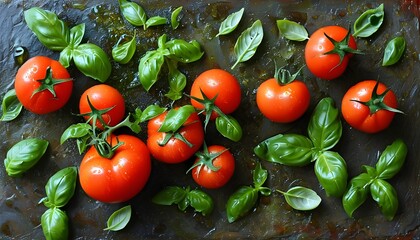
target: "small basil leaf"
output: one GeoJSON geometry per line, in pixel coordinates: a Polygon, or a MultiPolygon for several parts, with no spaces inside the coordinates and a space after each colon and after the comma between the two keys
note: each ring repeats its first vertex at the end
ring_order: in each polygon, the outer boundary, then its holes
{"type": "Polygon", "coordinates": [[[318,195],[316,192],[311,189],[300,186],[296,186],[296,187],[291,188],[286,192],[278,191],[283,194],[287,203],[294,209],[303,211],[312,210],[319,206],[322,200],[318,195]]]}
{"type": "Polygon", "coordinates": [[[157,105],[149,105],[142,113],[141,111],[140,122],[144,122],[154,118],[163,113],[168,109],[161,107],[157,105]]]}
{"type": "MultiPolygon", "coordinates": [[[[186,197],[182,199],[177,205],[178,205],[178,209],[183,212],[185,212],[188,207],[189,205],[190,207],[190,203],[188,198],[186,197]]],[[[187,195],[189,191],[190,190],[187,190],[187,195]]]]}
{"type": "Polygon", "coordinates": [[[91,145],[87,142],[91,140],[91,137],[88,135],[83,136],[85,137],[77,138],[76,141],[79,152],[79,154],[81,154],[86,151],[87,147],[91,145]]]}
{"type": "Polygon", "coordinates": [[[377,202],[380,208],[382,213],[385,217],[387,220],[391,221],[394,217],[398,209],[398,199],[396,191],[393,186],[386,181],[381,179],[377,179],[371,184],[370,189],[372,198],[377,202]]]}
{"type": "Polygon", "coordinates": [[[83,23],[78,25],[77,25],[70,29],[70,41],[69,46],[73,47],[74,48],[78,46],[81,42],[83,39],[83,38],[85,31],[85,24],[83,23]]]}
{"type": "Polygon", "coordinates": [[[281,20],[277,20],[277,26],[281,35],[283,35],[286,39],[294,41],[304,41],[308,39],[308,33],[304,26],[303,26],[296,22],[285,19],[281,20]]]}
{"type": "Polygon", "coordinates": [[[200,45],[198,42],[194,40],[190,42],[186,42],[185,40],[179,39],[175,39],[165,43],[165,47],[169,50],[171,59],[184,63],[189,63],[194,62],[198,60],[202,57],[204,53],[201,49],[200,45]]]}
{"type": "Polygon", "coordinates": [[[378,175],[376,169],[370,166],[365,165],[363,166],[362,167],[367,174],[373,179],[377,177],[378,175]]]}
{"type": "Polygon", "coordinates": [[[203,216],[207,216],[213,211],[214,205],[212,198],[209,195],[202,191],[198,190],[191,190],[187,195],[187,196],[190,206],[194,208],[196,212],[201,212],[203,216]]]}
{"type": "Polygon", "coordinates": [[[217,117],[215,121],[216,127],[216,128],[220,134],[221,134],[225,137],[233,141],[238,142],[242,137],[243,132],[241,127],[238,121],[233,117],[229,115],[224,115],[217,117]]]}
{"type": "Polygon", "coordinates": [[[69,46],[68,46],[60,52],[59,61],[65,68],[68,68],[70,65],[71,61],[73,58],[73,48],[69,46]]]}
{"type": "Polygon", "coordinates": [[[146,28],[148,28],[152,26],[155,26],[162,25],[166,24],[168,20],[164,17],[158,16],[154,16],[148,19],[147,20],[145,24],[146,28]]]}
{"type": "Polygon", "coordinates": [[[171,23],[172,29],[176,29],[180,26],[179,25],[178,17],[181,12],[183,8],[182,6],[177,8],[171,13],[171,23]]]}
{"type": "Polygon", "coordinates": [[[107,221],[107,226],[104,230],[118,231],[121,230],[126,227],[126,226],[130,220],[132,211],[131,206],[132,205],[128,205],[126,206],[121,208],[112,213],[108,220],[107,221]]]}
{"type": "Polygon", "coordinates": [[[9,176],[13,177],[17,177],[31,168],[39,161],[46,151],[49,144],[49,142],[45,140],[41,139],[34,138],[30,138],[21,141],[17,143],[9,149],[6,155],[4,162],[5,169],[9,176]]]}
{"type": "Polygon", "coordinates": [[[161,132],[176,132],[179,128],[183,127],[182,126],[190,116],[191,114],[195,112],[195,108],[191,105],[186,105],[177,109],[173,109],[169,110],[163,122],[158,131],[161,132]]]}
{"type": "Polygon", "coordinates": [[[261,143],[257,145],[254,149],[254,153],[260,158],[270,162],[277,163],[289,166],[304,166],[308,164],[312,161],[312,150],[313,146],[311,141],[306,137],[301,135],[293,134],[279,134],[267,139],[261,143]]]}
{"type": "Polygon", "coordinates": [[[90,43],[86,43],[80,45],[73,50],[73,59],[76,66],[81,72],[85,75],[101,82],[105,82],[108,78],[110,76],[112,67],[108,57],[104,51],[96,45],[90,43]]]}
{"type": "Polygon", "coordinates": [[[3,98],[1,108],[2,106],[2,115],[0,118],[1,121],[11,121],[18,117],[21,112],[23,106],[17,98],[15,89],[11,89],[5,94],[3,98]]]}
{"type": "Polygon", "coordinates": [[[386,46],[382,63],[382,66],[389,66],[394,64],[398,62],[402,56],[405,50],[406,46],[406,42],[404,38],[402,37],[397,37],[393,39],[386,45],[386,46]]]}
{"type": "Polygon", "coordinates": [[[158,76],[165,59],[164,58],[165,55],[169,54],[169,50],[151,50],[153,51],[148,51],[140,60],[139,66],[138,69],[140,82],[146,91],[149,91],[151,87],[155,84],[158,79],[158,76]]]}
{"type": "Polygon", "coordinates": [[[92,128],[91,128],[90,124],[86,123],[78,123],[70,126],[65,130],[61,136],[60,140],[60,144],[62,144],[69,139],[76,138],[81,138],[88,135],[92,128]]]}
{"type": "Polygon", "coordinates": [[[353,36],[362,37],[368,37],[370,36],[377,31],[383,22],[384,16],[384,4],[381,4],[381,5],[374,9],[370,9],[364,12],[355,22],[353,28],[354,28],[354,32],[353,36]]]}
{"type": "Polygon", "coordinates": [[[76,185],[77,177],[77,167],[68,167],[63,169],[62,169],[54,174],[54,175],[50,177],[45,187],[46,194],[46,198],[42,200],[45,206],[50,208],[55,207],[61,208],[67,204],[74,194],[76,185]]]}
{"type": "Polygon", "coordinates": [[[270,196],[272,192],[270,188],[265,187],[261,187],[259,188],[258,189],[259,193],[260,193],[264,196],[270,196]]]}
{"type": "Polygon", "coordinates": [[[344,194],[342,198],[342,204],[344,209],[348,216],[352,217],[355,210],[361,206],[366,200],[369,192],[371,182],[372,182],[373,178],[366,173],[363,173],[351,179],[348,188],[344,194]]]}
{"type": "Polygon", "coordinates": [[[174,204],[178,204],[185,199],[187,195],[187,191],[184,189],[180,187],[174,186],[169,186],[164,189],[153,197],[152,200],[153,203],[161,205],[166,205],[168,206],[174,204]]]}
{"type": "Polygon", "coordinates": [[[177,69],[177,61],[169,59],[166,60],[166,61],[169,71],[168,79],[169,81],[169,92],[164,95],[174,101],[178,100],[178,99],[182,98],[183,94],[183,90],[185,89],[187,83],[187,79],[185,75],[177,69]]]}
{"type": "Polygon", "coordinates": [[[243,186],[233,193],[229,198],[226,205],[226,210],[227,214],[228,222],[231,223],[250,212],[257,202],[258,198],[258,190],[248,186],[243,186]]]}
{"type": "Polygon", "coordinates": [[[218,34],[215,36],[217,37],[221,35],[226,35],[234,31],[237,27],[242,18],[244,12],[244,8],[243,8],[238,11],[233,13],[232,13],[228,16],[226,18],[220,25],[218,34]]]}
{"type": "Polygon", "coordinates": [[[262,167],[261,163],[258,163],[255,168],[253,172],[253,183],[256,189],[258,189],[262,187],[266,181],[268,177],[268,171],[262,167]]]}
{"type": "Polygon", "coordinates": [[[382,152],[376,165],[376,170],[379,178],[384,179],[389,179],[399,172],[405,161],[407,153],[407,147],[405,143],[401,139],[397,139],[382,152]]]}
{"type": "Polygon", "coordinates": [[[143,8],[139,5],[137,3],[125,0],[118,0],[120,7],[121,12],[126,20],[131,24],[135,26],[144,26],[144,30],[145,29],[145,25],[147,18],[146,13],[143,8]]]}
{"type": "Polygon", "coordinates": [[[68,223],[68,217],[66,213],[58,208],[54,207],[55,208],[50,208],[44,212],[42,216],[41,217],[41,225],[43,232],[44,235],[47,240],[66,239],[68,239],[69,232],[68,223]]]}
{"type": "Polygon", "coordinates": [[[119,63],[124,64],[128,63],[132,58],[136,50],[136,39],[134,35],[133,38],[129,41],[125,43],[120,45],[121,37],[120,40],[117,44],[112,50],[112,56],[115,61],[119,63]]]}
{"type": "Polygon", "coordinates": [[[346,163],[342,157],[338,153],[334,152],[326,151],[319,155],[318,159],[315,163],[315,173],[319,182],[326,192],[327,196],[341,197],[346,190],[348,176],[346,163]]]}
{"type": "Polygon", "coordinates": [[[231,68],[235,68],[240,62],[244,62],[248,60],[255,54],[258,47],[261,43],[264,35],[262,24],[260,20],[256,20],[251,27],[247,29],[243,32],[241,34],[237,40],[234,47],[234,52],[236,57],[236,61],[231,68]]]}
{"type": "Polygon", "coordinates": [[[312,141],[314,146],[320,150],[328,150],[335,146],[341,138],[342,132],[342,127],[339,110],[334,106],[334,99],[327,97],[329,98],[323,98],[317,105],[311,117],[308,127],[308,133],[309,137],[312,141]]]}

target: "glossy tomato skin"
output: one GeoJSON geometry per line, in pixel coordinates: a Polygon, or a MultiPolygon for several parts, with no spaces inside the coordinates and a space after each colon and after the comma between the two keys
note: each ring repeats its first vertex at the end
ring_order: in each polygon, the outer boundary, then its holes
{"type": "Polygon", "coordinates": [[[188,146],[185,142],[173,137],[163,146],[159,145],[164,139],[167,133],[158,131],[164,120],[168,112],[166,112],[152,119],[148,123],[148,134],[147,145],[152,156],[157,160],[163,162],[172,164],[184,162],[193,156],[201,147],[204,141],[204,129],[201,120],[196,113],[191,114],[190,116],[184,124],[178,131],[188,142],[192,144],[192,147],[188,146]]]}
{"type": "MultiPolygon", "coordinates": [[[[230,73],[224,70],[220,69],[210,69],[200,74],[195,80],[192,85],[190,95],[199,99],[203,99],[202,91],[209,99],[213,99],[216,96],[215,104],[223,113],[228,114],[232,113],[237,109],[240,104],[241,100],[241,88],[239,83],[237,79],[230,73]]],[[[191,98],[191,104],[197,109],[203,109],[204,105],[191,98]]],[[[214,119],[219,115],[213,111],[211,115],[211,119],[214,119]]]]}
{"type": "Polygon", "coordinates": [[[96,200],[108,203],[115,203],[124,202],[132,198],[140,192],[148,181],[151,171],[151,162],[149,152],[145,143],[136,137],[128,135],[112,136],[112,145],[116,144],[117,140],[124,143],[116,151],[114,156],[110,159],[101,157],[93,146],[89,150],[85,155],[80,165],[79,172],[80,185],[87,195],[96,200]]]}
{"type": "MultiPolygon", "coordinates": [[[[104,84],[100,84],[91,87],[84,92],[81,96],[79,103],[79,108],[80,114],[84,114],[92,112],[87,100],[87,96],[95,109],[101,110],[113,108],[101,116],[108,126],[114,126],[121,122],[124,117],[125,113],[125,104],[124,99],[120,92],[116,89],[108,85],[104,84]]],[[[103,128],[102,124],[97,120],[97,127],[103,128]]],[[[85,119],[88,120],[90,116],[84,116],[85,119]]]]}
{"type": "MultiPolygon", "coordinates": [[[[327,80],[331,80],[336,78],[342,75],[346,69],[350,58],[354,55],[350,53],[346,53],[341,64],[340,63],[340,58],[338,54],[324,54],[334,49],[334,44],[324,35],[326,34],[330,37],[336,41],[342,41],[346,36],[349,30],[339,26],[325,26],[317,30],[312,34],[307,42],[305,49],[305,58],[306,64],[308,68],[316,77],[327,80]]],[[[350,35],[348,46],[356,51],[357,47],[354,37],[350,35]]]]}
{"type": "Polygon", "coordinates": [[[279,84],[275,78],[271,78],[262,83],[257,90],[256,99],[257,105],[262,114],[270,120],[274,122],[285,123],[293,122],[302,116],[308,108],[310,103],[310,93],[305,83],[299,80],[295,80],[287,84],[279,84]]]}
{"type": "Polygon", "coordinates": [[[19,69],[16,76],[14,85],[17,97],[24,107],[31,112],[38,114],[45,114],[56,111],[64,106],[68,101],[71,95],[73,87],[73,81],[69,80],[70,76],[67,70],[59,62],[44,56],[36,56],[26,61],[19,69]],[[42,85],[38,80],[46,79],[47,68],[51,68],[52,78],[64,82],[57,84],[55,84],[53,88],[56,95],[55,97],[50,91],[44,90],[33,95],[33,93],[42,85]]]}
{"type": "MultiPolygon", "coordinates": [[[[376,80],[366,80],[361,82],[360,82],[350,88],[343,97],[341,109],[343,117],[348,124],[354,128],[367,133],[374,133],[379,132],[389,127],[396,112],[385,110],[381,110],[371,115],[369,107],[357,102],[351,100],[354,100],[365,102],[370,101],[372,92],[377,82],[376,80]]],[[[391,90],[385,95],[384,102],[386,105],[393,108],[397,108],[397,99],[395,94],[391,90]]],[[[387,88],[383,83],[379,83],[377,91],[378,94],[382,94],[387,88]]]]}
{"type": "MultiPolygon", "coordinates": [[[[208,147],[209,154],[214,154],[218,153],[223,152],[222,154],[213,160],[213,165],[219,169],[216,171],[211,170],[211,169],[204,165],[196,167],[192,169],[192,176],[195,182],[201,186],[208,189],[214,189],[219,188],[223,186],[230,180],[234,173],[235,167],[235,161],[234,157],[231,152],[224,147],[219,145],[213,145],[208,147]]],[[[196,162],[199,160],[197,158],[196,162]]]]}

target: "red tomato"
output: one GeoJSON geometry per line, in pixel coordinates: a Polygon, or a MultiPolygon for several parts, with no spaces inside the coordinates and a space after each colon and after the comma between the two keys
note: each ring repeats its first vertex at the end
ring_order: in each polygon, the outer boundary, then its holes
{"type": "Polygon", "coordinates": [[[305,52],[305,59],[308,69],[317,77],[327,80],[334,79],[342,75],[347,67],[349,59],[354,55],[351,53],[358,49],[354,38],[350,35],[347,44],[345,40],[348,30],[339,26],[327,26],[319,29],[312,34],[306,45],[305,52]],[[348,49],[342,50],[343,58],[341,64],[339,54],[335,53],[325,54],[335,49],[336,49],[332,41],[327,38],[325,34],[339,43],[348,49]]]}
{"type": "Polygon", "coordinates": [[[395,114],[394,111],[383,109],[383,104],[393,109],[398,112],[400,112],[394,108],[397,108],[397,100],[395,95],[390,89],[386,94],[383,101],[375,101],[381,96],[375,97],[376,94],[379,95],[383,94],[388,89],[383,83],[378,83],[378,84],[376,93],[373,92],[377,81],[373,80],[366,80],[356,84],[347,91],[342,100],[341,112],[344,118],[349,125],[361,131],[368,133],[375,133],[386,129],[390,124],[395,114]],[[367,104],[360,103],[362,102],[367,104]]]}
{"type": "Polygon", "coordinates": [[[68,101],[71,95],[73,87],[73,83],[67,70],[59,62],[47,57],[41,56],[36,56],[25,62],[19,69],[16,76],[14,85],[17,97],[24,107],[31,112],[38,114],[46,114],[57,110],[63,107],[68,101]]]}
{"type": "MultiPolygon", "coordinates": [[[[125,113],[125,104],[124,99],[120,92],[116,89],[108,85],[103,84],[99,84],[92,87],[86,90],[82,95],[80,99],[79,108],[80,114],[85,114],[84,117],[87,121],[91,116],[87,113],[91,113],[92,111],[87,100],[89,96],[89,100],[95,109],[102,111],[101,115],[105,123],[109,126],[114,126],[121,122],[124,117],[125,113]]],[[[95,125],[102,130],[103,127],[102,125],[98,120],[95,125]]]]}
{"type": "Polygon", "coordinates": [[[305,83],[295,80],[287,84],[280,84],[277,79],[271,78],[262,83],[257,90],[256,99],[257,105],[262,114],[269,119],[274,122],[286,123],[294,121],[301,117],[305,113],[309,106],[310,102],[310,93],[305,83]]]}
{"type": "Polygon", "coordinates": [[[195,166],[192,170],[192,176],[195,182],[201,186],[205,188],[212,189],[219,188],[223,186],[230,180],[233,175],[235,167],[235,160],[233,156],[230,151],[226,148],[222,146],[217,145],[213,145],[208,147],[208,153],[204,152],[204,155],[200,155],[203,157],[198,157],[195,162],[195,166]],[[210,168],[214,168],[213,170],[210,168]]]}
{"type": "Polygon", "coordinates": [[[166,144],[162,146],[160,145],[164,140],[166,135],[171,133],[159,132],[158,130],[162,124],[167,114],[167,111],[148,122],[148,134],[147,145],[153,157],[157,160],[167,163],[179,163],[187,160],[195,154],[200,148],[204,141],[204,131],[202,123],[196,112],[190,115],[190,116],[177,133],[187,140],[192,146],[179,139],[172,136],[166,144]]]}
{"type": "MultiPolygon", "coordinates": [[[[201,90],[208,99],[212,99],[216,97],[214,104],[217,107],[225,114],[229,114],[235,111],[238,107],[241,101],[241,89],[239,83],[235,77],[227,71],[220,69],[212,69],[204,72],[199,75],[195,80],[192,85],[191,89],[190,96],[195,97],[199,99],[204,99],[203,95],[201,92],[201,90]]],[[[191,98],[191,103],[195,108],[200,110],[205,108],[205,104],[199,102],[191,98]]],[[[219,115],[212,110],[211,119],[214,119],[219,115]]]]}
{"type": "Polygon", "coordinates": [[[133,136],[127,135],[112,136],[112,145],[117,145],[117,140],[124,143],[116,151],[112,158],[108,159],[100,156],[94,146],[86,153],[80,165],[79,173],[80,183],[83,190],[92,198],[99,201],[109,203],[115,203],[127,201],[133,197],[141,191],[147,182],[151,172],[151,164],[150,155],[146,145],[139,139],[133,136]]]}

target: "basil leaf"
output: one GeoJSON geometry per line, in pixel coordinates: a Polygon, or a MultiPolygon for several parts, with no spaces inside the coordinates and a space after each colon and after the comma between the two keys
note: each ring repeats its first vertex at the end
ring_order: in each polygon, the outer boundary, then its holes
{"type": "Polygon", "coordinates": [[[378,175],[376,169],[370,166],[364,165],[362,167],[367,174],[373,179],[377,177],[378,175]]]}
{"type": "Polygon", "coordinates": [[[23,106],[17,98],[15,89],[11,89],[5,94],[3,98],[1,108],[2,106],[2,116],[0,117],[0,121],[11,121],[18,117],[22,110],[23,106]]]}
{"type": "Polygon", "coordinates": [[[76,47],[73,51],[74,62],[76,66],[83,74],[101,82],[105,82],[108,78],[110,76],[112,67],[107,55],[101,48],[96,45],[90,43],[80,44],[77,48],[76,47]]]}
{"type": "Polygon", "coordinates": [[[171,59],[184,63],[189,63],[194,62],[198,60],[202,57],[204,53],[201,49],[200,44],[195,40],[188,42],[184,40],[180,39],[175,39],[165,43],[165,47],[169,50],[171,59]]]}
{"type": "Polygon", "coordinates": [[[314,147],[320,150],[328,150],[335,146],[341,138],[342,132],[342,127],[339,110],[334,106],[334,99],[327,97],[329,98],[323,98],[317,105],[311,117],[308,127],[308,134],[313,143],[314,147]]]}
{"type": "Polygon", "coordinates": [[[233,141],[238,142],[242,137],[243,132],[241,127],[238,121],[233,117],[229,115],[224,115],[217,117],[215,121],[216,127],[216,128],[220,134],[221,134],[225,137],[233,141]]]}
{"type": "Polygon", "coordinates": [[[149,105],[141,114],[140,118],[140,122],[144,122],[154,118],[163,113],[168,109],[164,108],[163,108],[157,105],[149,105]]]}
{"type": "Polygon", "coordinates": [[[154,16],[148,19],[147,20],[145,24],[146,28],[148,28],[152,26],[155,26],[162,25],[166,24],[168,20],[164,17],[158,16],[154,16]]]}
{"type": "Polygon", "coordinates": [[[160,49],[156,50],[148,51],[140,60],[140,61],[138,69],[140,81],[142,85],[146,91],[149,91],[151,87],[155,84],[158,78],[159,73],[164,62],[164,56],[169,54],[169,50],[161,50],[160,49]]]}
{"type": "Polygon", "coordinates": [[[70,28],[70,35],[69,46],[73,47],[74,48],[80,45],[80,44],[83,39],[83,38],[85,31],[85,24],[83,23],[70,28]]]}
{"type": "Polygon", "coordinates": [[[178,17],[183,8],[181,5],[180,7],[176,8],[171,14],[171,23],[172,29],[177,29],[179,25],[178,17]]]}
{"type": "Polygon", "coordinates": [[[178,100],[178,99],[182,98],[183,94],[183,90],[185,89],[187,81],[186,76],[181,72],[177,69],[177,61],[169,59],[168,58],[166,62],[169,70],[168,80],[169,80],[170,91],[164,95],[174,101],[178,100]]]}
{"type": "Polygon", "coordinates": [[[153,203],[161,205],[166,205],[168,206],[174,204],[178,204],[182,201],[187,197],[187,191],[184,189],[180,187],[174,186],[169,186],[164,189],[153,197],[152,200],[153,203]]]}
{"type": "Polygon", "coordinates": [[[59,61],[65,68],[68,68],[70,65],[70,63],[73,58],[73,48],[70,46],[68,46],[60,52],[59,61]]]}
{"type": "Polygon", "coordinates": [[[132,211],[130,204],[126,206],[121,208],[112,213],[108,220],[107,221],[107,226],[104,230],[118,231],[121,230],[126,227],[126,226],[130,220],[132,211]]]}
{"type": "Polygon", "coordinates": [[[41,202],[43,202],[45,206],[51,208],[55,207],[60,208],[67,204],[74,194],[76,185],[77,177],[77,167],[68,167],[58,171],[54,175],[50,177],[45,187],[46,194],[46,198],[42,199],[41,202]]]}
{"type": "Polygon", "coordinates": [[[41,217],[41,225],[44,235],[47,240],[68,239],[69,232],[68,225],[68,217],[66,213],[58,208],[54,207],[47,210],[44,213],[41,217]]]}
{"type": "Polygon", "coordinates": [[[303,26],[296,22],[285,19],[281,20],[277,20],[277,26],[281,35],[283,35],[286,39],[294,41],[304,41],[308,39],[308,33],[304,26],[303,26]]]}
{"type": "Polygon", "coordinates": [[[195,108],[191,105],[186,105],[177,109],[173,109],[169,110],[163,122],[158,131],[161,132],[175,132],[180,128],[181,128],[186,121],[190,116],[191,114],[195,112],[195,108]]]}
{"type": "Polygon", "coordinates": [[[45,153],[49,144],[49,142],[45,140],[36,138],[30,138],[21,141],[17,143],[9,149],[6,155],[6,159],[4,160],[4,164],[6,171],[10,177],[18,177],[31,168],[38,162],[45,153]]]}
{"type": "Polygon", "coordinates": [[[124,64],[128,63],[132,58],[136,50],[136,39],[134,35],[133,37],[130,41],[120,45],[121,37],[120,40],[117,44],[112,50],[112,56],[115,61],[119,63],[124,64]]]}
{"type": "Polygon", "coordinates": [[[244,8],[243,8],[238,11],[230,14],[221,24],[219,28],[219,32],[218,33],[215,37],[217,37],[221,35],[226,35],[234,31],[237,27],[242,18],[244,12],[244,8]]]}
{"type": "Polygon", "coordinates": [[[370,189],[372,198],[377,202],[380,208],[382,213],[385,217],[387,220],[391,221],[394,217],[398,209],[398,199],[396,191],[393,186],[386,181],[381,179],[377,179],[371,184],[370,189]]]}
{"type": "Polygon", "coordinates": [[[404,38],[402,37],[397,37],[388,42],[388,43],[385,49],[382,64],[382,66],[389,66],[394,64],[398,62],[402,56],[405,50],[406,46],[406,42],[404,38]]]}
{"type": "Polygon", "coordinates": [[[145,24],[147,19],[146,13],[142,7],[136,3],[125,0],[118,0],[120,6],[120,10],[126,20],[131,24],[135,26],[143,26],[145,30],[146,28],[145,24]]]}
{"type": "Polygon", "coordinates": [[[295,134],[279,134],[268,139],[257,145],[254,149],[254,153],[260,158],[270,162],[277,163],[289,166],[304,166],[310,163],[313,159],[312,154],[312,150],[313,146],[311,141],[306,137],[301,135],[295,134]]]}
{"type": "Polygon", "coordinates": [[[356,209],[360,207],[366,200],[370,189],[370,185],[373,179],[367,173],[363,173],[350,180],[349,187],[344,194],[342,198],[342,204],[347,215],[351,217],[356,209]]]}
{"type": "Polygon", "coordinates": [[[397,139],[382,152],[376,165],[376,169],[378,178],[383,179],[389,179],[399,172],[404,163],[407,153],[407,147],[405,143],[401,139],[397,139]]]}
{"type": "Polygon", "coordinates": [[[370,9],[364,12],[355,22],[353,28],[354,28],[354,32],[353,36],[358,37],[368,37],[370,36],[377,31],[383,22],[384,16],[384,4],[381,4],[381,5],[374,9],[370,9]]]}
{"type": "Polygon", "coordinates": [[[316,192],[311,189],[300,186],[295,186],[297,187],[290,188],[287,192],[277,191],[283,194],[287,203],[293,208],[297,210],[305,211],[314,209],[319,206],[322,200],[318,195],[316,192]]]}
{"type": "Polygon", "coordinates": [[[90,132],[92,128],[91,128],[90,124],[86,123],[78,123],[70,126],[65,130],[61,136],[60,140],[60,144],[62,144],[69,139],[74,138],[81,138],[87,136],[90,132]]]}
{"type": "Polygon", "coordinates": [[[316,160],[314,169],[318,180],[328,196],[341,197],[346,190],[348,176],[346,163],[342,157],[338,153],[334,152],[326,151],[319,155],[318,159],[316,160]]]}
{"type": "Polygon", "coordinates": [[[268,177],[268,171],[262,167],[261,163],[258,163],[255,168],[253,172],[253,183],[256,189],[257,189],[261,188],[266,181],[268,177]]]}
{"type": "Polygon", "coordinates": [[[192,207],[198,212],[202,213],[203,216],[207,216],[213,211],[214,205],[212,198],[209,195],[202,191],[198,190],[191,190],[187,195],[188,200],[191,207],[192,207]]]}
{"type": "Polygon", "coordinates": [[[50,11],[42,9],[38,7],[34,7],[24,11],[24,17],[26,22],[28,26],[34,33],[42,44],[48,48],[55,51],[61,51],[69,45],[70,39],[70,35],[69,30],[65,23],[59,19],[56,14],[50,11]]]}
{"type": "Polygon", "coordinates": [[[247,61],[254,55],[258,47],[261,43],[264,35],[262,24],[260,20],[256,20],[250,28],[247,29],[243,32],[241,34],[237,40],[234,47],[234,52],[236,57],[236,61],[231,69],[235,68],[238,63],[247,61]]]}
{"type": "Polygon", "coordinates": [[[226,205],[226,210],[228,222],[231,223],[235,221],[239,218],[247,214],[254,207],[257,202],[258,198],[258,190],[255,189],[249,186],[243,186],[233,193],[229,198],[226,205]]]}

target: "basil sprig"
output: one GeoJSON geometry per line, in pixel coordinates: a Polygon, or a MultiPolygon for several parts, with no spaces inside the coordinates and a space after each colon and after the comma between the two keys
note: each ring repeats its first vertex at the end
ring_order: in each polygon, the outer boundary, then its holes
{"type": "Polygon", "coordinates": [[[358,17],[353,26],[354,30],[353,36],[358,37],[368,37],[375,33],[379,28],[382,24],[384,19],[384,4],[381,4],[381,5],[374,9],[370,9],[366,11],[360,16],[358,17]]]}
{"type": "Polygon", "coordinates": [[[389,66],[394,64],[398,62],[402,56],[405,50],[406,46],[406,42],[404,38],[405,37],[396,37],[389,41],[385,49],[382,64],[382,66],[389,66]]]}
{"type": "Polygon", "coordinates": [[[258,47],[261,43],[264,35],[263,28],[262,24],[260,20],[257,20],[252,24],[253,25],[241,33],[241,34],[237,40],[234,47],[234,53],[236,57],[236,61],[230,69],[234,69],[239,63],[247,61],[255,54],[258,47]]]}
{"type": "Polygon", "coordinates": [[[159,16],[154,16],[150,18],[148,18],[144,9],[138,4],[137,3],[125,0],[118,0],[120,8],[120,10],[125,19],[131,24],[138,27],[143,26],[144,30],[145,30],[149,27],[153,26],[162,25],[167,23],[167,19],[163,17],[159,16]]]}
{"type": "Polygon", "coordinates": [[[215,36],[217,37],[221,35],[226,35],[234,31],[237,27],[242,18],[244,12],[244,8],[241,8],[239,11],[232,13],[228,16],[226,18],[220,25],[218,34],[215,36]]]}
{"type": "Polygon", "coordinates": [[[394,217],[398,208],[398,198],[395,189],[386,180],[391,178],[399,172],[404,163],[407,153],[407,146],[401,139],[397,139],[382,152],[376,164],[375,168],[368,166],[363,166],[365,172],[351,179],[349,186],[342,199],[342,203],[345,211],[351,217],[356,209],[358,209],[367,199],[369,191],[374,201],[378,203],[382,213],[387,220],[392,220],[394,217]]]}
{"type": "Polygon", "coordinates": [[[15,89],[11,89],[5,94],[2,100],[1,108],[2,110],[2,116],[0,117],[0,121],[11,121],[18,117],[21,112],[23,108],[23,106],[17,98],[15,89]]]}
{"type": "Polygon", "coordinates": [[[290,188],[288,191],[284,192],[279,190],[276,191],[284,195],[286,202],[293,208],[297,210],[305,211],[314,209],[319,206],[322,200],[319,196],[314,190],[305,187],[299,186],[298,186],[290,188]]]}
{"type": "Polygon", "coordinates": [[[131,205],[127,205],[127,206],[121,208],[112,213],[107,222],[107,227],[103,230],[117,231],[121,230],[126,227],[131,218],[131,211],[132,213],[131,205]]]}
{"type": "Polygon", "coordinates": [[[294,41],[304,41],[308,39],[309,39],[307,29],[306,31],[305,27],[296,22],[285,19],[281,19],[283,20],[278,20],[276,21],[280,34],[284,36],[286,39],[294,41]]]}

